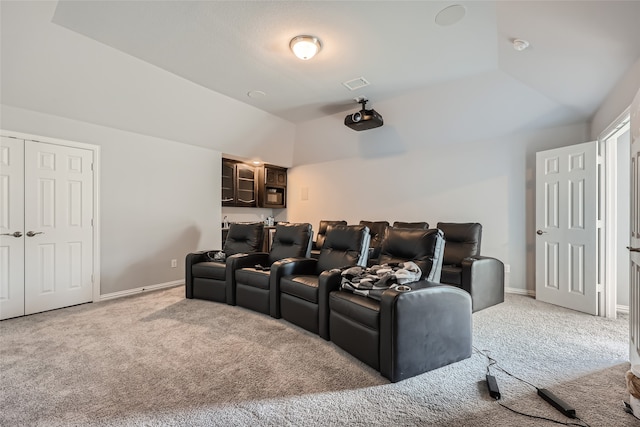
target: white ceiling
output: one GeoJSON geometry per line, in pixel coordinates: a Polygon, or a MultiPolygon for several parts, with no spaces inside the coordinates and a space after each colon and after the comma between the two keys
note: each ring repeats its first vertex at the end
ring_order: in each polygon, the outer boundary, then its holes
{"type": "MultiPolygon", "coordinates": [[[[356,108],[354,97],[366,95],[374,109],[376,103],[455,81],[473,80],[491,71],[522,84],[537,100],[541,96],[551,101],[564,121],[588,120],[620,77],[640,56],[640,1],[511,1],[489,2],[468,1],[354,2],[302,1],[297,2],[191,1],[174,2],[60,1],[55,9],[52,22],[163,69],[199,85],[296,123],[356,108]],[[323,41],[323,50],[312,60],[302,61],[294,57],[288,47],[290,38],[300,34],[313,34],[323,41]],[[449,27],[435,24],[436,13],[453,3],[466,7],[466,16],[459,22],[449,27]],[[346,89],[341,83],[359,77],[365,77],[372,85],[353,91],[346,89]],[[528,51],[516,52],[510,44],[513,38],[524,38],[532,44],[528,51]],[[265,91],[266,97],[256,99],[246,96],[252,90],[265,91]]],[[[508,92],[495,95],[509,97],[508,92]]]]}

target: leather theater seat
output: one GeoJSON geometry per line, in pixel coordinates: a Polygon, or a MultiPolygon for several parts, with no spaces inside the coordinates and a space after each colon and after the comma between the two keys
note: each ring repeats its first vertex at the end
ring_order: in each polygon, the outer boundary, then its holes
{"type": "Polygon", "coordinates": [[[239,254],[249,253],[258,251],[262,247],[263,241],[264,223],[245,224],[235,223],[230,226],[222,251],[227,258],[223,261],[216,261],[209,258],[208,254],[216,251],[203,251],[190,253],[186,256],[185,277],[186,298],[193,298],[210,300],[220,302],[225,302],[231,305],[235,305],[235,290],[233,284],[233,273],[239,254]]]}
{"type": "Polygon", "coordinates": [[[347,225],[347,221],[341,220],[320,220],[319,227],[316,233],[316,237],[310,254],[311,257],[317,259],[319,255],[324,242],[328,227],[338,225],[347,225]]]}
{"type": "Polygon", "coordinates": [[[330,293],[329,300],[330,313],[329,320],[330,337],[334,343],[376,370],[393,382],[399,381],[471,356],[472,334],[471,301],[469,294],[457,288],[439,284],[444,244],[441,232],[435,229],[425,230],[418,229],[388,228],[381,245],[380,264],[413,261],[421,268],[423,280],[408,284],[408,291],[391,288],[384,291],[379,301],[366,296],[358,295],[346,290],[336,290],[330,293]]]}
{"type": "Polygon", "coordinates": [[[429,224],[426,222],[409,222],[395,221],[392,226],[394,228],[408,228],[429,229],[429,224]]]}
{"type": "Polygon", "coordinates": [[[358,224],[367,226],[369,228],[371,237],[370,242],[368,257],[368,265],[376,264],[380,251],[380,247],[385,231],[389,225],[389,221],[371,221],[361,220],[358,224]]]}
{"type": "Polygon", "coordinates": [[[298,224],[288,223],[277,225],[269,253],[255,253],[242,256],[238,261],[235,273],[236,303],[240,306],[276,317],[280,308],[274,303],[274,313],[271,313],[271,300],[270,300],[272,281],[275,276],[271,271],[278,260],[293,258],[307,258],[311,247],[313,233],[311,225],[307,223],[298,224]]]}
{"type": "Polygon", "coordinates": [[[478,223],[449,223],[439,222],[437,227],[444,232],[445,246],[441,282],[453,285],[465,290],[471,295],[473,312],[504,302],[504,264],[499,260],[495,258],[480,256],[482,225],[478,223]]]}
{"type": "Polygon", "coordinates": [[[340,272],[331,270],[347,266],[365,265],[369,244],[369,229],[362,225],[339,225],[330,227],[320,253],[318,259],[307,259],[283,263],[278,272],[280,276],[272,290],[274,302],[279,297],[281,316],[286,320],[312,332],[319,334],[324,339],[329,339],[329,323],[328,319],[329,311],[328,301],[329,293],[339,287],[341,278],[340,272]]]}

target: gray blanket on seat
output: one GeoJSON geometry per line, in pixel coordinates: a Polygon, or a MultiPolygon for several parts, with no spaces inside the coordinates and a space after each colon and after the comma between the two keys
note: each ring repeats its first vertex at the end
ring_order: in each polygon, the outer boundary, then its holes
{"type": "Polygon", "coordinates": [[[367,268],[359,266],[350,267],[342,271],[341,288],[356,294],[380,300],[383,292],[388,289],[398,287],[396,286],[420,280],[422,273],[420,268],[412,261],[402,263],[375,265],[371,267],[367,268]]]}

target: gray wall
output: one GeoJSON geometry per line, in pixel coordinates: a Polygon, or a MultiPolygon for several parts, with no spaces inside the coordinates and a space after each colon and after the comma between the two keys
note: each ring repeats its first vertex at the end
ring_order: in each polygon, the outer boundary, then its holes
{"type": "Polygon", "coordinates": [[[199,249],[214,249],[220,246],[220,189],[221,157],[220,152],[193,146],[15,108],[2,106],[0,129],[99,145],[101,149],[100,178],[101,268],[101,295],[184,279],[184,258],[187,253],[199,249]],[[171,268],[170,259],[178,259],[178,268],[171,268]]]}
{"type": "Polygon", "coordinates": [[[597,139],[604,130],[620,115],[629,107],[635,95],[640,88],[640,58],[634,64],[621,78],[611,90],[608,95],[592,118],[590,125],[590,134],[592,140],[597,139]]]}

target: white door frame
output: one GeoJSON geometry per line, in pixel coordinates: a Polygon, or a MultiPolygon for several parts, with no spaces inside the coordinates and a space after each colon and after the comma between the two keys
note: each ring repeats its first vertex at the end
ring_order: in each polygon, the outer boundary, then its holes
{"type": "Polygon", "coordinates": [[[598,137],[599,147],[604,154],[604,201],[604,278],[603,282],[604,292],[604,317],[616,319],[617,303],[616,269],[618,256],[628,257],[628,253],[619,254],[617,250],[617,238],[616,211],[618,202],[617,181],[618,174],[617,153],[617,144],[605,143],[608,139],[621,129],[629,120],[629,107],[615,119],[598,137]]]}
{"type": "Polygon", "coordinates": [[[5,130],[0,129],[0,135],[14,138],[78,148],[92,151],[93,155],[93,169],[94,173],[93,186],[93,248],[93,275],[92,280],[93,284],[92,301],[95,302],[100,301],[100,207],[99,203],[100,199],[99,195],[100,183],[100,146],[84,143],[18,132],[5,130]]]}

